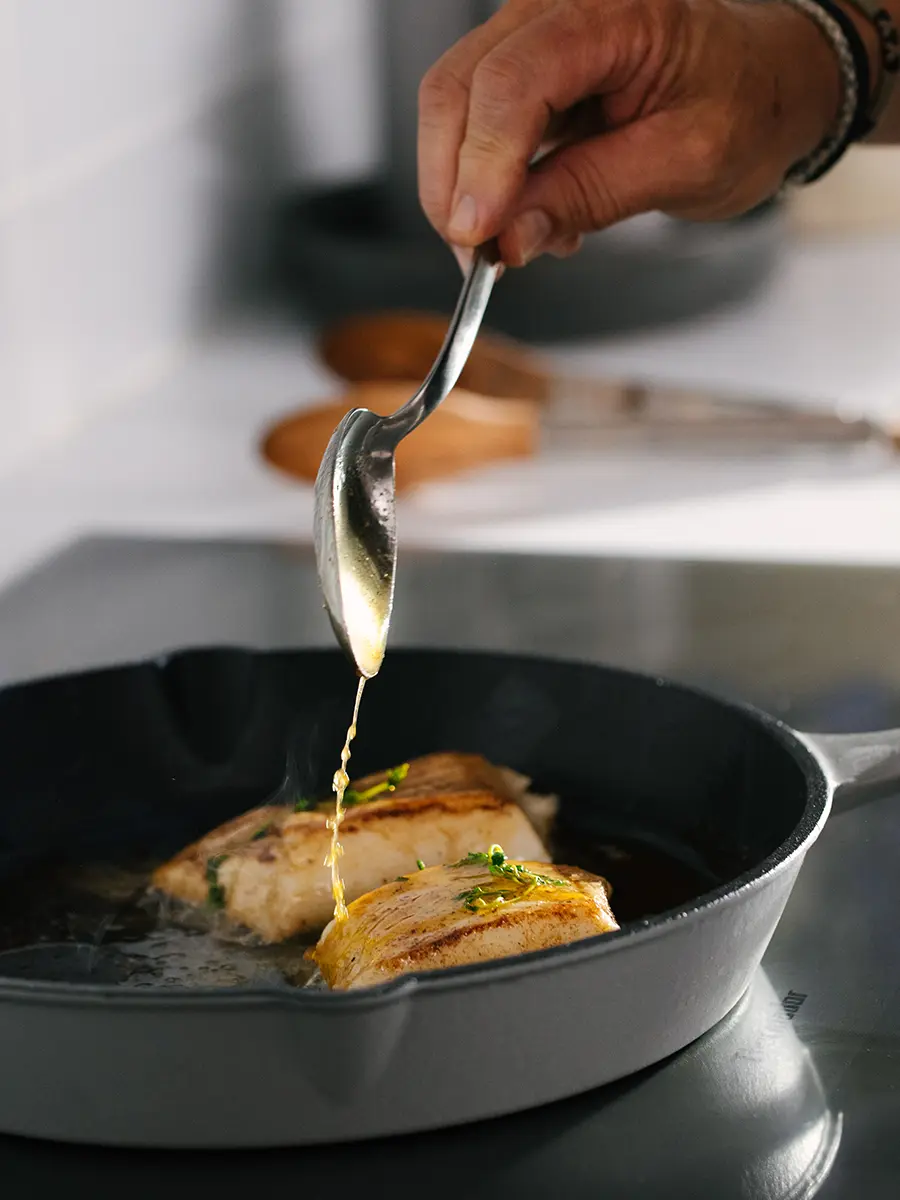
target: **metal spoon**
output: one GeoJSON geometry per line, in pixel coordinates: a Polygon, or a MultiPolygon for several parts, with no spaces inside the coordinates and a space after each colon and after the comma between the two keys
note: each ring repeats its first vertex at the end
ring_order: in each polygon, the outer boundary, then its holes
{"type": "Polygon", "coordinates": [[[362,408],[352,410],[341,420],[325,451],[315,483],[314,534],[318,574],[327,612],[338,640],[361,676],[369,679],[379,671],[385,652],[393,602],[397,551],[394,470],[394,454],[398,443],[418,426],[445,399],[458,380],[475,341],[496,279],[502,271],[496,243],[490,241],[475,251],[444,343],[423,385],[404,406],[386,418],[362,408]]]}

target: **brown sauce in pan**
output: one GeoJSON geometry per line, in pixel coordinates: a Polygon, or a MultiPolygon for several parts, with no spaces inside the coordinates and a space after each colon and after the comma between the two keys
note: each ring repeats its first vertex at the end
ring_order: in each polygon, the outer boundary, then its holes
{"type": "MultiPolygon", "coordinates": [[[[266,985],[297,987],[310,982],[314,968],[303,956],[308,945],[293,941],[270,948],[219,936],[210,937],[210,924],[200,920],[191,925],[172,919],[173,912],[145,903],[146,886],[155,862],[126,865],[100,864],[77,868],[36,869],[0,885],[0,977],[76,983],[109,984],[133,989],[211,987],[229,988],[266,985]]],[[[578,866],[607,878],[612,886],[612,908],[621,924],[678,907],[709,889],[715,881],[671,854],[638,842],[611,841],[561,825],[550,842],[553,860],[578,866]]]]}
{"type": "Polygon", "coordinates": [[[588,835],[572,827],[560,825],[552,833],[550,848],[554,862],[574,864],[605,878],[611,886],[611,908],[620,925],[652,916],[684,905],[716,886],[722,876],[713,875],[686,863],[680,856],[636,840],[611,839],[598,835],[588,835]]]}
{"type": "Polygon", "coordinates": [[[147,886],[155,863],[137,863],[127,866],[100,863],[84,867],[35,870],[0,887],[0,979],[12,977],[55,982],[106,984],[133,989],[304,985],[314,969],[303,957],[306,947],[296,942],[261,948],[251,941],[208,935],[217,931],[202,916],[187,921],[182,914],[146,900],[147,886]]]}

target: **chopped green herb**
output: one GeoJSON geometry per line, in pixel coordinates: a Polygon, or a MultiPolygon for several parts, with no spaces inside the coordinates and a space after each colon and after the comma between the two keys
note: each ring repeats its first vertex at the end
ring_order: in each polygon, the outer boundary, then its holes
{"type": "Polygon", "coordinates": [[[424,861],[421,859],[417,859],[416,862],[417,868],[421,871],[426,869],[424,861]]]}
{"type": "Polygon", "coordinates": [[[229,856],[225,853],[207,858],[205,877],[208,887],[208,904],[215,909],[225,908],[226,898],[224,888],[219,881],[219,869],[229,856]]]}
{"type": "Polygon", "coordinates": [[[395,878],[394,882],[408,882],[408,877],[402,875],[395,878]]]}
{"type": "Polygon", "coordinates": [[[489,887],[478,885],[458,894],[456,899],[463,901],[465,908],[471,912],[492,908],[504,903],[523,898],[539,887],[567,887],[567,881],[542,875],[532,871],[521,864],[510,862],[500,846],[493,845],[487,853],[471,852],[463,859],[452,865],[456,867],[474,865],[487,867],[489,873],[503,881],[499,886],[489,887]]]}
{"type": "Polygon", "coordinates": [[[207,860],[206,869],[206,878],[208,882],[216,882],[218,869],[229,856],[226,853],[209,857],[207,860]]]}
{"type": "Polygon", "coordinates": [[[317,801],[308,797],[300,796],[295,801],[293,807],[293,812],[304,812],[314,810],[317,806],[317,801]]]}
{"type": "Polygon", "coordinates": [[[346,790],[343,798],[345,806],[350,807],[367,802],[385,793],[392,793],[407,776],[410,764],[406,763],[388,770],[384,780],[361,792],[351,789],[346,790]]]}
{"type": "Polygon", "coordinates": [[[386,781],[389,790],[394,790],[406,779],[409,769],[409,763],[404,763],[388,771],[386,781]]]}
{"type": "Polygon", "coordinates": [[[506,861],[506,854],[497,844],[491,846],[489,852],[471,852],[463,859],[452,865],[457,867],[465,865],[481,865],[489,867],[502,867],[506,861]]]}
{"type": "Polygon", "coordinates": [[[260,840],[268,835],[271,829],[271,822],[259,829],[252,835],[251,840],[252,841],[260,840]]]}

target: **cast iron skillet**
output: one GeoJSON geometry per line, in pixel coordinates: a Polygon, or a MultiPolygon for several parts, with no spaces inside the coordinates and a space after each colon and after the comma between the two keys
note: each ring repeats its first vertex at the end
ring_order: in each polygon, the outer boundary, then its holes
{"type": "MultiPolygon", "coordinates": [[[[353,765],[361,772],[442,748],[481,753],[518,769],[563,798],[563,816],[583,834],[644,839],[708,871],[709,889],[678,909],[627,925],[617,934],[493,964],[405,978],[376,990],[340,995],[279,986],[144,991],[91,982],[88,968],[76,982],[0,976],[0,1131],[111,1145],[219,1147],[298,1145],[424,1130],[532,1107],[621,1078],[684,1048],[725,1016],[742,996],[775,929],[805,855],[832,809],[857,804],[900,780],[900,732],[826,738],[797,734],[768,716],[659,680],[595,666],[498,655],[394,650],[367,693],[353,765]]],[[[166,852],[278,791],[290,756],[293,788],[326,792],[352,700],[353,679],[339,652],[260,653],[227,649],[187,652],[152,662],[31,683],[0,691],[0,878],[27,878],[49,859],[86,860],[166,852]]]]}

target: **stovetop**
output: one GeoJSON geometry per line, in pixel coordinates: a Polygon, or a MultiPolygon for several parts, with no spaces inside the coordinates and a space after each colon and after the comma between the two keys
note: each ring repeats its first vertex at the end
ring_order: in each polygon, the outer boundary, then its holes
{"type": "MultiPolygon", "coordinates": [[[[0,1138],[0,1177],[36,1192],[39,1184],[134,1196],[178,1189],[225,1198],[256,1188],[292,1188],[309,1197],[331,1197],[353,1188],[379,1196],[415,1187],[435,1194],[560,1196],[734,1198],[854,1200],[897,1196],[900,1160],[900,797],[892,797],[831,820],[809,858],[755,983],[739,1008],[705,1038],[668,1062],[621,1083],[545,1109],[455,1130],[340,1148],[223,1154],[108,1151],[0,1138]]],[[[515,650],[590,659],[664,674],[758,703],[800,728],[840,732],[900,725],[900,570],[406,553],[401,560],[392,644],[515,650]]],[[[185,646],[235,644],[262,647],[332,644],[309,550],[285,545],[101,540],[81,542],[0,596],[0,680],[7,681],[138,658],[185,646]]]]}

